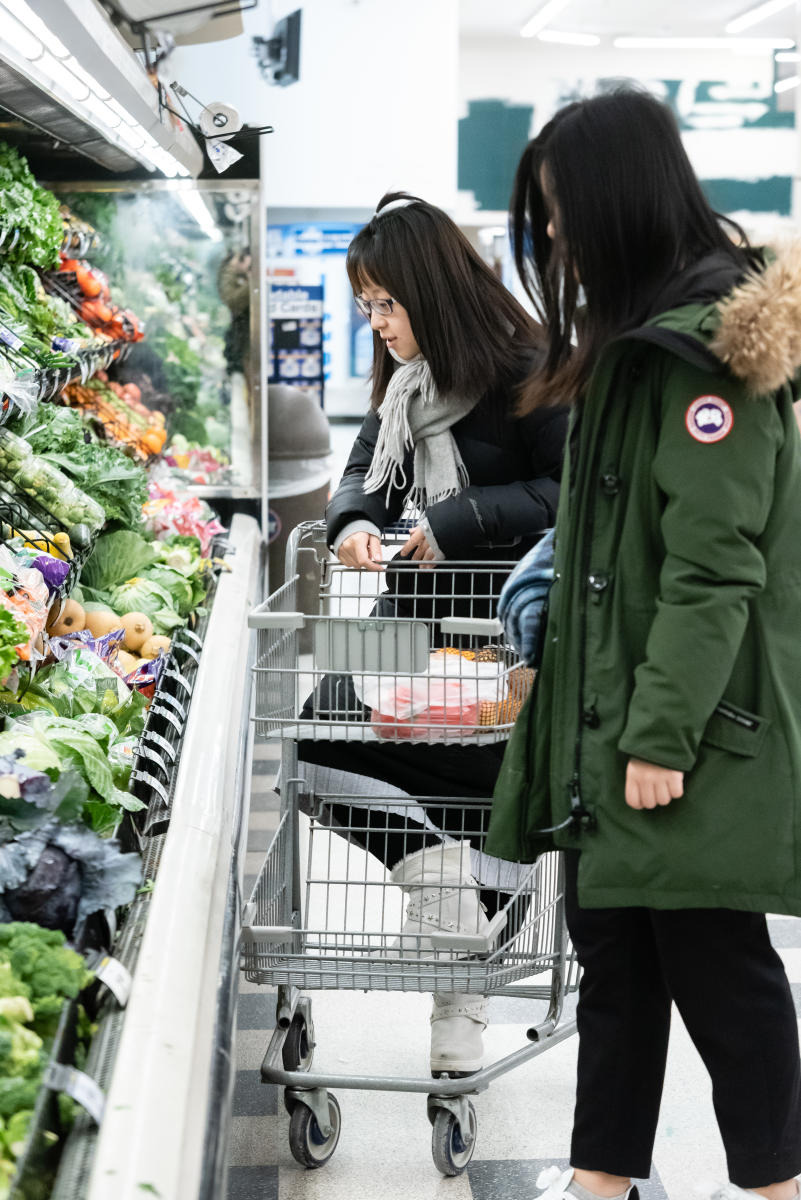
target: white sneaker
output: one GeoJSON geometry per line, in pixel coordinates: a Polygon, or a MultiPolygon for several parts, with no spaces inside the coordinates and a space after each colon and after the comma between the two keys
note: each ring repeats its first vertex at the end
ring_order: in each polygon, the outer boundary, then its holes
{"type": "MultiPolygon", "coordinates": [[[[566,1191],[574,1176],[574,1170],[571,1166],[564,1170],[555,1165],[543,1170],[537,1178],[536,1186],[545,1189],[535,1200],[576,1200],[574,1193],[566,1191]]],[[[639,1193],[636,1185],[631,1185],[625,1193],[626,1200],[639,1200],[639,1193]]]]}

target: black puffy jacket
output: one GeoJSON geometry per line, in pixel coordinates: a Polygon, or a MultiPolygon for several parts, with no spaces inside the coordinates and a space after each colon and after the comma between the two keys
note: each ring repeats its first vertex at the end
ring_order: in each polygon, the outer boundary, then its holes
{"type": "MultiPolygon", "coordinates": [[[[467,470],[470,484],[458,494],[427,507],[426,515],[439,548],[447,559],[496,557],[500,549],[504,558],[519,558],[555,520],[567,419],[566,409],[539,409],[522,418],[511,416],[512,401],[508,394],[495,393],[484,397],[468,415],[451,427],[467,470]]],[[[326,510],[328,544],[332,544],[341,528],[358,519],[368,519],[381,530],[401,517],[407,493],[399,489],[365,494],[362,484],[371,464],[380,428],[378,413],[371,411],[365,418],[350,455],[342,479],[326,510]]],[[[413,474],[413,451],[403,466],[410,486],[413,474]]]]}

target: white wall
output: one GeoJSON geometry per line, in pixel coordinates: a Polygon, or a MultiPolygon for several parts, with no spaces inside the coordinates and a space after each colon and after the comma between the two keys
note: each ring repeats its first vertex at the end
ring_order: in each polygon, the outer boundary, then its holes
{"type": "Polygon", "coordinates": [[[217,44],[179,47],[170,58],[167,71],[201,100],[234,103],[249,124],[272,124],[276,131],[268,137],[268,206],[372,208],[386,190],[402,187],[446,208],[453,208],[456,199],[458,14],[457,0],[407,0],[390,4],[387,0],[276,0],[244,14],[245,35],[217,44]],[[259,73],[251,47],[252,36],[271,36],[270,10],[275,20],[298,7],[302,8],[300,81],[287,87],[267,86],[259,73]]]}
{"type": "MultiPolygon", "coordinates": [[[[635,78],[647,86],[652,81],[670,79],[687,81],[678,99],[683,112],[691,114],[697,127],[684,133],[685,144],[696,171],[704,178],[760,178],[768,175],[795,175],[797,141],[794,129],[737,129],[737,111],[752,101],[757,104],[772,93],[773,71],[771,55],[743,55],[725,51],[637,51],[559,46],[532,39],[463,37],[460,42],[459,73],[459,117],[467,116],[469,100],[493,98],[533,106],[532,135],[565,100],[566,84],[579,94],[592,95],[597,78],[635,78]],[[706,113],[693,103],[695,80],[721,80],[730,86],[733,129],[721,130],[721,103],[709,117],[718,127],[703,129],[706,113]]],[[[459,215],[464,220],[474,204],[471,193],[460,193],[459,215]]]]}

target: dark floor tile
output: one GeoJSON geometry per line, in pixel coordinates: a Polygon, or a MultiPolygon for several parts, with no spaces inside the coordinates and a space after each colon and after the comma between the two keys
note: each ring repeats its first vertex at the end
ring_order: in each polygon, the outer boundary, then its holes
{"type": "Polygon", "coordinates": [[[259,1070],[238,1070],[236,1074],[232,1110],[233,1117],[244,1116],[271,1116],[277,1113],[277,1090],[275,1085],[262,1083],[259,1070]]]}
{"type": "Polygon", "coordinates": [[[247,853],[267,851],[275,836],[275,829],[250,829],[248,833],[247,844],[247,853]]]}
{"type": "Polygon", "coordinates": [[[227,1200],[278,1200],[278,1166],[240,1166],[228,1168],[228,1181],[227,1200]]]}
{"type": "Polygon", "coordinates": [[[792,918],[790,919],[776,919],[768,921],[770,936],[774,947],[781,948],[801,948],[801,919],[792,918]]]}
{"type": "MultiPolygon", "coordinates": [[[[472,1161],[467,1170],[474,1200],[523,1200],[534,1195],[537,1177],[543,1169],[555,1163],[564,1169],[568,1165],[566,1160],[543,1159],[539,1160],[472,1161]]],[[[649,1181],[636,1181],[640,1195],[640,1200],[668,1200],[667,1194],[654,1170],[649,1181]]],[[[480,1153],[480,1130],[476,1153],[480,1153]]]]}
{"type": "Polygon", "coordinates": [[[250,800],[250,811],[279,811],[280,807],[280,797],[275,791],[267,791],[260,793],[252,793],[250,800]]]}
{"type": "Polygon", "coordinates": [[[277,774],[280,764],[280,753],[276,758],[262,759],[252,759],[252,774],[257,775],[264,775],[277,774]]]}
{"type": "Polygon", "coordinates": [[[238,996],[237,1028],[241,1030],[263,1030],[271,1032],[275,1025],[275,991],[266,987],[257,993],[243,993],[238,996]]]}

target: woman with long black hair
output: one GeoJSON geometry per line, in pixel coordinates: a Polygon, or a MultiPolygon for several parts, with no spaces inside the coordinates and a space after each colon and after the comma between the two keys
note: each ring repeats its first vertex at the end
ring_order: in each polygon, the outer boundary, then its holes
{"type": "Polygon", "coordinates": [[[554,845],[565,850],[567,924],[583,970],[578,1011],[579,1060],[570,1169],[545,1172],[539,1182],[548,1200],[637,1197],[632,1178],[649,1175],[665,1067],[671,1007],[675,1003],[709,1072],[730,1178],[715,1200],[752,1196],[793,1200],[801,1164],[801,1083],[796,1014],[783,965],[768,936],[766,912],[801,915],[801,449],[793,411],[793,377],[801,362],[801,251],[758,253],[737,226],[712,212],[688,160],[670,110],[645,93],[625,89],[563,108],[530,144],[519,165],[511,209],[517,267],[549,330],[546,358],[528,381],[524,404],[533,412],[560,401],[572,405],[565,474],[555,532],[554,578],[535,693],[513,733],[497,786],[487,849],[527,861],[554,845]]]}

